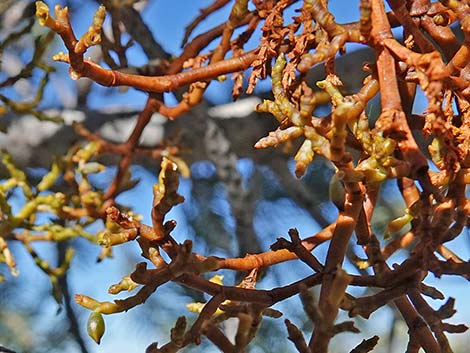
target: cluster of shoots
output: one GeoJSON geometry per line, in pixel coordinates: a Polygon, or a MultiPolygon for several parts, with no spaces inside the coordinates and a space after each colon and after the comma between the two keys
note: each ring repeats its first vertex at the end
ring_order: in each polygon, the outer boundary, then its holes
{"type": "Polygon", "coordinates": [[[97,152],[100,146],[95,143],[89,143],[82,146],[76,146],[65,156],[54,161],[49,171],[38,180],[32,180],[21,170],[16,167],[11,157],[6,151],[2,151],[1,165],[8,172],[9,177],[0,182],[0,224],[2,256],[0,260],[8,266],[12,275],[17,276],[18,272],[15,260],[9,249],[8,242],[15,241],[21,242],[34,260],[38,267],[48,275],[52,283],[54,296],[57,300],[61,302],[61,292],[58,286],[58,278],[66,273],[71,261],[74,251],[70,246],[66,252],[64,262],[57,267],[53,267],[47,260],[41,258],[34,249],[34,242],[64,242],[77,237],[81,237],[95,243],[97,242],[97,235],[90,232],[86,229],[97,220],[94,214],[102,206],[104,194],[89,181],[89,176],[102,172],[106,168],[99,163],[89,161],[97,152]],[[54,191],[58,185],[63,183],[69,185],[75,192],[62,192],[54,191]],[[11,207],[11,199],[24,200],[20,204],[16,203],[17,210],[11,207]]]}

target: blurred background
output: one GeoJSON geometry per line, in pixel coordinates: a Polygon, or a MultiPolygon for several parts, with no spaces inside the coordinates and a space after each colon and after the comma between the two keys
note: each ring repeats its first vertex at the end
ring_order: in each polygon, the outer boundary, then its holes
{"type": "MultiPolygon", "coordinates": [[[[164,139],[178,139],[182,144],[182,156],[190,167],[191,177],[181,179],[180,192],[187,201],[173,209],[167,218],[177,220],[177,226],[173,234],[177,241],[194,240],[194,252],[232,258],[268,250],[277,237],[285,237],[289,228],[297,228],[301,237],[311,236],[336,219],[337,209],[329,200],[328,189],[333,170],[327,161],[317,158],[300,181],[294,177],[291,156],[296,146],[265,150],[254,150],[253,144],[275,126],[274,118],[252,111],[263,98],[271,97],[269,79],[260,82],[251,96],[244,96],[232,103],[230,76],[226,81],[211,83],[200,106],[172,123],[155,114],[141,141],[153,144],[164,139]]],[[[162,287],[145,303],[125,313],[106,316],[106,333],[99,347],[86,335],[86,321],[90,312],[75,304],[71,296],[76,293],[85,294],[102,301],[116,299],[107,293],[108,287],[133,271],[136,263],[142,261],[138,244],[132,243],[114,247],[114,258],[97,263],[100,248],[83,239],[75,239],[66,244],[36,243],[34,247],[39,256],[56,265],[63,256],[65,246],[73,246],[77,250],[70,269],[61,286],[65,298],[61,306],[51,296],[51,283],[22,246],[11,245],[21,275],[12,278],[6,267],[0,269],[6,280],[0,284],[0,345],[18,352],[142,352],[154,341],[164,344],[177,317],[184,315],[191,321],[197,316],[186,309],[186,304],[207,299],[200,294],[171,283],[162,287]]],[[[83,80],[70,80],[67,64],[52,63],[51,56],[64,48],[56,35],[43,57],[54,68],[37,109],[47,118],[61,116],[65,122],[39,121],[37,116],[9,112],[0,117],[0,147],[9,151],[33,179],[43,175],[56,155],[63,154],[77,138],[71,126],[71,121],[80,121],[93,130],[114,141],[124,141],[132,129],[136,116],[145,103],[147,95],[134,89],[105,88],[83,80]]],[[[185,28],[211,1],[193,0],[165,1],[136,1],[134,7],[150,30],[159,51],[154,55],[179,55],[185,28]]],[[[331,352],[345,352],[363,339],[378,334],[381,338],[375,353],[404,352],[407,343],[406,326],[391,306],[386,306],[374,313],[369,320],[355,319],[360,334],[340,334],[332,341],[331,352]]],[[[142,159],[132,166],[132,177],[139,180],[135,188],[120,195],[117,201],[143,216],[143,223],[151,224],[152,185],[157,181],[159,161],[142,159]]],[[[27,34],[0,50],[1,59],[0,82],[22,70],[33,57],[35,39],[47,32],[35,22],[27,34]]],[[[296,352],[295,347],[288,339],[283,319],[266,318],[249,352],[296,352]]],[[[351,94],[356,91],[365,75],[361,68],[364,61],[373,60],[373,54],[358,45],[347,45],[346,54],[337,59],[337,72],[351,94]]],[[[23,0],[1,0],[0,5],[0,41],[29,23],[34,13],[34,4],[23,0]]],[[[404,213],[405,206],[394,182],[390,181],[383,186],[382,195],[373,220],[373,226],[380,239],[388,222],[404,213]]],[[[464,279],[447,276],[440,279],[430,277],[424,282],[438,287],[447,296],[455,297],[457,313],[450,322],[469,324],[470,311],[465,294],[469,286],[464,279]]],[[[293,261],[271,267],[256,286],[267,289],[288,284],[312,273],[303,263],[293,261]]],[[[77,36],[85,32],[98,5],[95,0],[46,1],[52,9],[56,3],[69,6],[73,27],[77,36]]],[[[29,79],[20,79],[14,85],[0,88],[0,95],[13,100],[34,99],[43,74],[34,69],[29,79]]],[[[303,311],[298,296],[274,306],[306,333],[311,332],[311,325],[303,311]]],[[[329,7],[339,23],[356,21],[360,15],[358,1],[329,0],[329,7]]],[[[129,67],[141,67],[153,59],[142,43],[134,43],[127,52],[129,67]]],[[[229,4],[211,15],[196,28],[190,39],[224,22],[230,13],[229,4]]],[[[458,238],[448,246],[465,259],[470,258],[470,242],[467,236],[458,238]]],[[[114,160],[110,157],[108,168],[91,181],[104,189],[115,175],[114,160]]],[[[456,352],[468,352],[470,333],[449,336],[456,352]]],[[[223,271],[225,284],[237,284],[238,279],[232,271],[223,271]]],[[[379,99],[374,99],[368,106],[371,118],[380,111],[379,99]]],[[[203,341],[202,346],[190,347],[184,351],[218,351],[203,341]]],[[[323,71],[320,66],[311,72],[311,86],[322,77],[323,71]]],[[[413,108],[420,114],[427,105],[422,93],[413,108]]],[[[389,258],[389,263],[400,262],[406,257],[406,249],[389,258]]],[[[325,243],[313,252],[323,262],[327,248],[325,243]]],[[[362,256],[361,251],[351,242],[350,257],[362,256]]],[[[260,36],[258,32],[249,42],[247,49],[255,48],[260,36]]],[[[345,268],[352,273],[359,273],[352,261],[346,261],[345,268]]],[[[317,116],[327,115],[330,107],[324,106],[314,111],[317,116]]],[[[19,192],[13,206],[19,208],[24,201],[19,192]]],[[[351,295],[365,295],[364,289],[352,288],[351,295]]],[[[98,59],[103,55],[94,48],[88,55],[98,59]]],[[[432,306],[436,308],[445,302],[430,300],[432,306]]],[[[286,12],[286,21],[295,14],[293,9],[286,12]]],[[[96,223],[91,231],[97,231],[104,226],[96,223]]],[[[166,100],[176,103],[176,99],[168,93],[166,100]]],[[[205,51],[217,46],[216,40],[205,51]]],[[[235,324],[229,320],[226,330],[235,324]]],[[[108,20],[104,26],[110,32],[108,20]]]]}

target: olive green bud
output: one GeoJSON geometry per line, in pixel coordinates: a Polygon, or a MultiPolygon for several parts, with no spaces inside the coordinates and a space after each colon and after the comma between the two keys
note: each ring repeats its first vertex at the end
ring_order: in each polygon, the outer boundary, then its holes
{"type": "Polygon", "coordinates": [[[393,220],[389,222],[385,231],[384,232],[384,239],[389,239],[391,234],[395,233],[399,231],[413,220],[414,217],[410,214],[408,209],[404,215],[393,220]]]}
{"type": "Polygon", "coordinates": [[[344,205],[346,193],[344,186],[338,175],[338,173],[335,173],[332,177],[330,181],[329,188],[329,193],[330,201],[334,203],[335,205],[339,210],[339,211],[343,211],[344,209],[344,205]]]}
{"type": "Polygon", "coordinates": [[[99,173],[105,170],[106,168],[105,166],[97,162],[90,162],[83,164],[78,170],[80,173],[85,174],[94,174],[99,173]]]}
{"type": "Polygon", "coordinates": [[[382,155],[387,156],[391,155],[395,149],[396,145],[396,141],[392,139],[388,138],[384,140],[382,144],[382,155]]]}
{"type": "Polygon", "coordinates": [[[87,323],[87,332],[90,337],[98,344],[100,344],[101,339],[105,331],[105,323],[102,314],[98,311],[93,311],[90,315],[88,320],[87,323]]]}
{"type": "Polygon", "coordinates": [[[73,161],[77,162],[82,161],[82,162],[86,162],[92,157],[99,152],[99,151],[101,147],[101,143],[97,141],[91,141],[81,149],[77,152],[73,158],[73,161]]]}

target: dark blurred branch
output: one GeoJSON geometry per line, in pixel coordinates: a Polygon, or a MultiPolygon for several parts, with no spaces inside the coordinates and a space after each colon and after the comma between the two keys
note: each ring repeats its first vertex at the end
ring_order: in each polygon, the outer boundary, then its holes
{"type": "MultiPolygon", "coordinates": [[[[69,324],[69,331],[76,343],[79,345],[81,353],[89,353],[83,338],[81,332],[78,321],[73,308],[71,304],[72,302],[72,298],[70,292],[68,281],[67,274],[62,275],[64,276],[59,277],[58,282],[61,292],[63,296],[63,301],[65,308],[66,316],[68,320],[69,324]]],[[[60,263],[64,262],[66,250],[68,245],[67,242],[58,242],[56,246],[58,254],[58,262],[60,263]]]]}

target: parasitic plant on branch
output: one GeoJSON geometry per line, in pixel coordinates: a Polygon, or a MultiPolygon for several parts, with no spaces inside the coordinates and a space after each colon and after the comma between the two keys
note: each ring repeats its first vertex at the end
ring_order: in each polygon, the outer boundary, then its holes
{"type": "MultiPolygon", "coordinates": [[[[75,302],[91,311],[87,326],[88,334],[99,344],[105,332],[105,315],[120,313],[142,304],[169,281],[204,294],[209,298],[206,302],[188,303],[188,308],[198,316],[190,325],[183,315],[177,319],[166,345],[150,344],[147,353],[176,352],[206,340],[223,352],[245,352],[267,318],[285,317],[285,335],[300,353],[327,353],[333,337],[344,332],[360,332],[353,321],[337,322],[340,311],[367,319],[382,306],[394,306],[408,327],[408,352],[454,352],[447,334],[465,332],[468,326],[446,322],[454,313],[452,297],[436,311],[425,298],[444,299],[445,294],[423,282],[427,275],[470,277],[470,263],[448,248],[447,243],[462,235],[470,210],[467,186],[470,182],[470,49],[470,5],[469,1],[387,0],[389,13],[383,0],[360,0],[356,22],[338,23],[325,0],[214,0],[186,29],[182,52],[171,58],[156,44],[145,44],[149,30],[141,20],[130,27],[124,15],[136,12],[132,2],[103,0],[87,31],[79,38],[73,28],[67,7],[55,6],[53,14],[44,2],[36,2],[36,19],[51,31],[37,40],[31,65],[0,83],[0,88],[10,87],[37,68],[45,73],[33,102],[19,102],[0,94],[2,112],[29,113],[43,120],[60,120],[37,109],[53,66],[45,64],[44,51],[56,33],[66,48],[52,59],[66,64],[73,80],[85,78],[105,87],[129,87],[143,92],[148,96],[126,141],[115,142],[77,122],[73,129],[82,139],[55,160],[47,174],[35,181],[17,166],[6,150],[1,160],[9,175],[0,184],[0,260],[17,276],[16,263],[9,244],[20,243],[50,279],[56,300],[61,301],[60,279],[67,273],[73,254],[71,247],[56,269],[35,252],[35,242],[62,242],[78,236],[101,246],[100,261],[111,256],[113,248],[128,242],[138,242],[143,260],[135,265],[135,270],[110,287],[109,294],[138,290],[126,299],[100,301],[83,294],[75,294],[75,302]],[[184,160],[184,135],[179,144],[164,140],[150,147],[141,145],[141,138],[157,112],[172,121],[198,108],[211,81],[225,79],[228,74],[233,80],[232,96],[236,99],[244,92],[252,94],[259,81],[270,77],[273,95],[257,105],[256,112],[269,114],[277,126],[258,137],[253,149],[285,148],[295,163],[295,177],[302,178],[315,160],[322,160],[334,170],[330,178],[330,199],[338,208],[336,219],[327,222],[319,232],[303,239],[293,223],[287,237],[281,237],[269,248],[231,258],[197,253],[190,239],[178,244],[173,235],[178,226],[167,215],[173,207],[185,201],[178,191],[181,174],[188,177],[189,169],[184,160]],[[158,180],[153,189],[150,225],[117,202],[118,195],[135,186],[130,174],[131,163],[143,155],[161,163],[158,180]],[[379,232],[372,224],[381,191],[387,183],[394,183],[407,209],[379,232]],[[300,280],[265,289],[257,288],[257,278],[278,264],[293,260],[291,267],[305,262],[311,272],[300,280]],[[376,59],[367,63],[347,63],[361,66],[365,78],[357,77],[354,88],[349,87],[335,65],[343,54],[347,61],[350,43],[369,49],[376,59]],[[311,329],[299,328],[288,314],[271,307],[293,296],[299,296],[311,329]],[[127,52],[133,43],[122,43],[125,30],[151,56],[158,59],[144,68],[132,69],[127,52]],[[206,17],[224,7],[231,7],[226,22],[194,37],[191,33],[206,17]],[[115,176],[106,188],[99,188],[92,180],[107,167],[100,159],[107,154],[118,158],[115,176]],[[230,317],[239,319],[233,340],[221,327],[230,317]],[[413,109],[421,90],[427,99],[427,108],[418,115],[413,109]],[[14,190],[20,190],[26,201],[18,211],[12,206],[14,190]],[[239,280],[230,284],[222,282],[221,270],[235,271],[239,280]],[[94,46],[101,47],[103,62],[96,62],[85,55],[94,46]],[[408,249],[406,258],[397,264],[388,259],[401,249],[408,249]],[[310,72],[323,69],[323,79],[311,83],[310,72]],[[324,261],[314,250],[322,243],[328,243],[324,261]],[[374,100],[380,99],[380,113],[375,117],[370,108],[374,100]],[[345,269],[345,258],[357,265],[357,274],[345,269]],[[170,107],[165,91],[173,93],[179,102],[170,107]],[[351,295],[352,286],[367,289],[360,297],[351,295]],[[110,17],[111,33],[103,28],[106,16],[110,17]],[[37,215],[44,212],[54,217],[46,221],[37,215]],[[103,226],[99,232],[89,231],[96,223],[103,226]]],[[[247,197],[239,178],[233,178],[236,168],[222,157],[220,179],[234,187],[227,192],[238,226],[254,217],[237,205],[240,195],[247,197]]],[[[374,335],[345,350],[356,353],[373,351],[380,338],[374,335]]],[[[227,151],[214,137],[211,154],[216,158],[227,151]]],[[[31,25],[4,40],[0,48],[31,30],[31,25]]],[[[242,128],[232,134],[247,134],[242,128]]],[[[241,232],[238,237],[252,236],[241,232]]]]}

